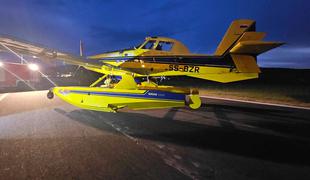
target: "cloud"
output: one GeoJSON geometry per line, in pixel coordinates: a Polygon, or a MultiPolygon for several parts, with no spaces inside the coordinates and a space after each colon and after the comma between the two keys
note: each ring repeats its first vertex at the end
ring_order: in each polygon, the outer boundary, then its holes
{"type": "Polygon", "coordinates": [[[287,47],[281,47],[274,49],[269,52],[266,53],[262,55],[265,59],[281,58],[283,59],[300,58],[305,58],[310,59],[310,45],[309,47],[305,46],[289,46],[287,47]]]}
{"type": "Polygon", "coordinates": [[[288,46],[286,47],[280,47],[270,51],[258,57],[259,63],[261,66],[268,67],[280,67],[301,68],[310,68],[310,46],[288,46]]]}
{"type": "Polygon", "coordinates": [[[281,48],[277,51],[284,53],[295,53],[304,54],[308,54],[310,57],[310,46],[308,47],[291,47],[281,48]]]}

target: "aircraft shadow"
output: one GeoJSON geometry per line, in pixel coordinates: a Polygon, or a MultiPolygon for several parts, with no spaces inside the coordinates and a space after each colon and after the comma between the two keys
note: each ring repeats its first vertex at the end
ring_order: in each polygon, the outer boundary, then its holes
{"type": "MultiPolygon", "coordinates": [[[[193,147],[205,150],[211,150],[225,152],[247,157],[251,157],[275,162],[288,163],[300,165],[310,165],[310,156],[308,155],[310,151],[310,141],[299,140],[267,134],[249,131],[235,128],[226,110],[232,110],[236,111],[236,109],[227,107],[223,107],[215,105],[208,105],[207,110],[214,112],[222,127],[217,127],[204,124],[201,124],[184,121],[172,120],[178,109],[173,108],[168,112],[164,118],[153,117],[145,114],[124,112],[116,113],[107,113],[83,110],[76,110],[69,112],[62,112],[58,108],[56,111],[65,115],[73,120],[98,129],[103,131],[107,131],[113,133],[119,133],[108,125],[107,121],[114,124],[123,129],[126,129],[126,133],[133,137],[138,138],[156,141],[163,143],[170,143],[181,146],[193,147]]],[[[239,113],[249,113],[258,112],[254,109],[248,108],[244,109],[239,109],[239,113]]],[[[264,115],[269,113],[278,115],[278,111],[273,112],[269,109],[264,115]]],[[[268,123],[264,126],[269,126],[268,123]]]]}

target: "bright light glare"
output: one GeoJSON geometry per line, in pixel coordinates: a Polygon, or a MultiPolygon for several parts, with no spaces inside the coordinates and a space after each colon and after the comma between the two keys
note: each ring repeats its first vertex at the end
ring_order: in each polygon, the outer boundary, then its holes
{"type": "Polygon", "coordinates": [[[34,64],[30,64],[29,63],[28,68],[33,71],[38,71],[39,69],[38,65],[34,64]]]}
{"type": "Polygon", "coordinates": [[[0,68],[1,66],[2,68],[3,64],[0,60],[0,68]]]}

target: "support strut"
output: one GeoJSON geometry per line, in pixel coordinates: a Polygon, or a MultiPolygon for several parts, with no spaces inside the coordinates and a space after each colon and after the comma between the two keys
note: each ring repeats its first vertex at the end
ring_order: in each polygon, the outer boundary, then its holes
{"type": "Polygon", "coordinates": [[[90,85],[90,87],[94,87],[95,86],[109,75],[107,74],[104,75],[97,80],[95,82],[90,85]]]}

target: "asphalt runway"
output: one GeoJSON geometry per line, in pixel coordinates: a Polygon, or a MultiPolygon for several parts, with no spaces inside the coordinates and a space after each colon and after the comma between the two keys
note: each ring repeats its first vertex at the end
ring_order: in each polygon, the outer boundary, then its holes
{"type": "Polygon", "coordinates": [[[306,110],[210,99],[203,99],[204,105],[198,110],[191,110],[187,108],[177,108],[157,110],[135,111],[124,110],[118,113],[108,113],[82,110],[67,104],[56,98],[50,100],[46,98],[46,91],[0,94],[0,179],[227,179],[310,179],[310,111],[306,110]]]}

